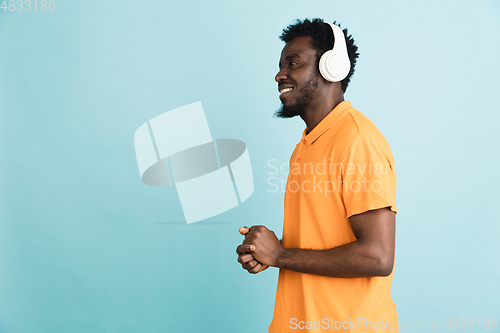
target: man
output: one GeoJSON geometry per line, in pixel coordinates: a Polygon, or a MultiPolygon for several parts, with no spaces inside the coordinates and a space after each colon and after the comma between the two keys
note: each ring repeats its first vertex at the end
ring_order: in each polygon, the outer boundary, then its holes
{"type": "Polygon", "coordinates": [[[286,118],[298,115],[305,121],[306,128],[291,157],[285,197],[285,212],[282,242],[265,226],[244,227],[239,230],[245,237],[243,244],[237,247],[238,262],[251,273],[258,273],[271,266],[280,268],[273,320],[268,332],[324,331],[397,332],[397,314],[390,294],[395,252],[396,181],[393,156],[384,137],[372,122],[352,106],[343,96],[352,75],[358,54],[352,38],[343,30],[320,19],[306,19],[284,29],[281,38],[286,44],[282,51],[276,77],[282,106],[275,115],[286,118]]]}

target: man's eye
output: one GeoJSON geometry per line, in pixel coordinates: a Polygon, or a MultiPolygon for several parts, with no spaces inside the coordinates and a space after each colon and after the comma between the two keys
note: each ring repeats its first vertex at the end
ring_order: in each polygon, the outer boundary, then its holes
{"type": "Polygon", "coordinates": [[[295,65],[298,63],[296,62],[290,62],[290,66],[295,65]]]}

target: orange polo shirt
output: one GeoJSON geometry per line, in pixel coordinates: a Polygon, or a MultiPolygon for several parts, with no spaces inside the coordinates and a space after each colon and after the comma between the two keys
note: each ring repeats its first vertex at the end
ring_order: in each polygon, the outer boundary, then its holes
{"type": "MultiPolygon", "coordinates": [[[[387,207],[396,212],[396,178],[393,155],[383,135],[369,119],[352,107],[351,102],[343,101],[333,110],[307,135],[305,130],[291,157],[285,197],[285,211],[282,244],[287,248],[328,249],[356,241],[348,217],[375,209],[387,207]]],[[[292,332],[397,332],[397,314],[390,293],[393,272],[388,277],[336,278],[300,273],[280,268],[273,320],[268,331],[273,333],[292,332]]]]}

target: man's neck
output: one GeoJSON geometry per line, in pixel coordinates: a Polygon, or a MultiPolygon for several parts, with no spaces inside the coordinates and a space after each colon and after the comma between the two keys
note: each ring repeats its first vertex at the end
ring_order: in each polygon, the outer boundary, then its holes
{"type": "Polygon", "coordinates": [[[309,105],[308,107],[301,116],[306,124],[307,128],[307,134],[309,134],[329,113],[339,104],[344,100],[343,95],[341,95],[337,98],[329,99],[322,99],[323,102],[316,105],[309,105]]]}

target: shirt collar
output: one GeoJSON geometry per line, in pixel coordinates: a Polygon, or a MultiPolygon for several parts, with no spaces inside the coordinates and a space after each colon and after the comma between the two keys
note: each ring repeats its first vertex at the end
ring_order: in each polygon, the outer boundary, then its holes
{"type": "Polygon", "coordinates": [[[302,141],[308,144],[311,144],[318,138],[335,124],[342,114],[352,107],[351,102],[347,101],[342,101],[329,113],[317,124],[311,132],[307,134],[307,127],[304,129],[302,137],[302,141]]]}

